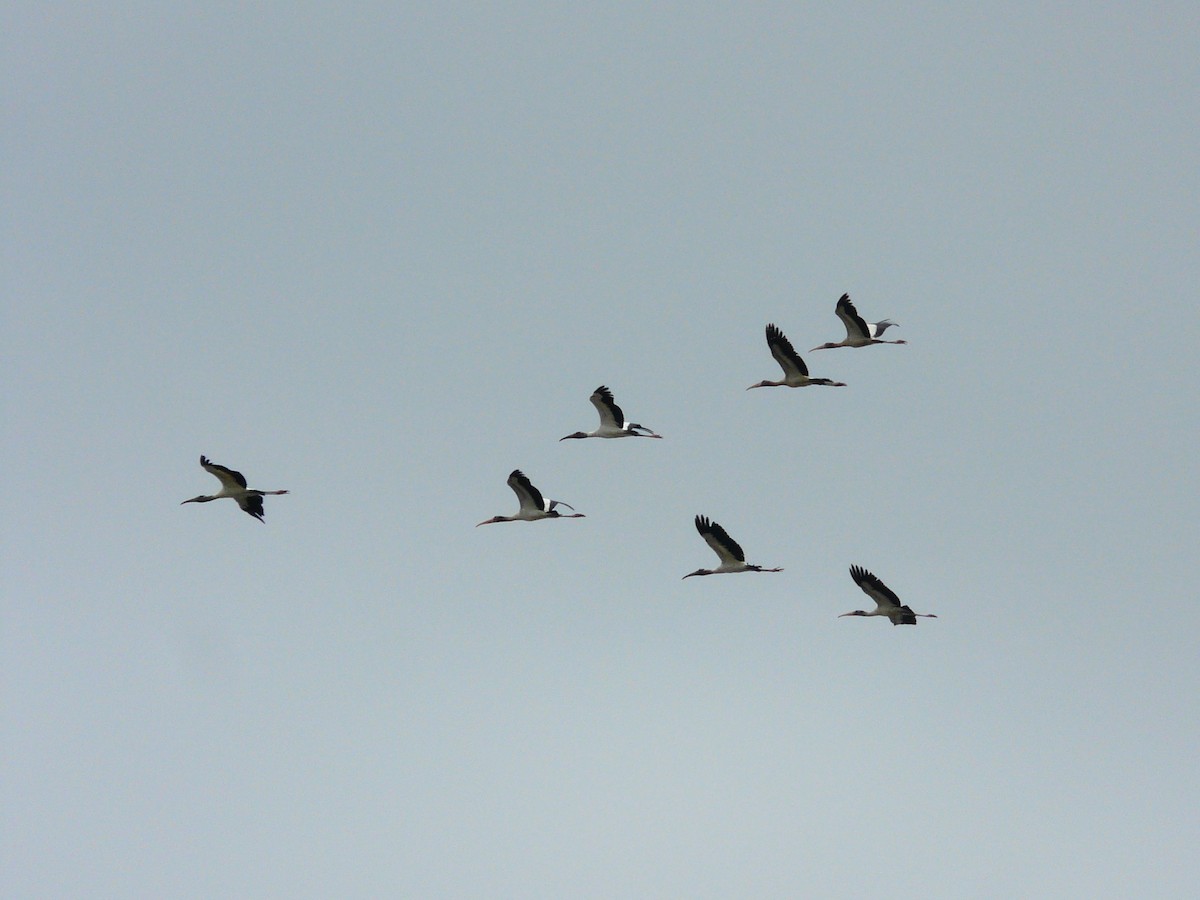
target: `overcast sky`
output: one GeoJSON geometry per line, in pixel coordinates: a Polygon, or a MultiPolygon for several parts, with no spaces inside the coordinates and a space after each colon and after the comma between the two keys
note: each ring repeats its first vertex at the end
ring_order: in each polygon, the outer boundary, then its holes
{"type": "Polygon", "coordinates": [[[1200,881],[1197,607],[1200,284],[1200,29],[1195,4],[834,4],[798,12],[793,4],[48,4],[14,2],[2,16],[4,458],[0,893],[7,897],[692,897],[1182,897],[1200,881]],[[197,465],[201,453],[289,496],[267,498],[265,525],[228,502],[178,505],[219,485],[197,465]],[[473,527],[517,506],[504,480],[515,467],[587,518],[473,527]],[[665,440],[557,441],[597,422],[587,396],[600,384],[665,440]],[[762,336],[769,321],[787,333],[814,371],[849,387],[744,390],[779,373],[762,336]],[[785,572],[680,579],[717,561],[693,528],[696,513],[720,521],[756,562],[785,572]],[[863,564],[927,618],[914,628],[837,614],[870,606],[847,572],[863,564]],[[807,352],[844,334],[833,308],[843,291],[908,345],[807,352]]]}

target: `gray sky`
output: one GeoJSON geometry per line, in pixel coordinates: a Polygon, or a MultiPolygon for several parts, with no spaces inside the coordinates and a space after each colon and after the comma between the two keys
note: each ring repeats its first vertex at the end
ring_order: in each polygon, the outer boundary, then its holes
{"type": "Polygon", "coordinates": [[[1175,897],[1197,884],[1197,463],[1198,16],[1193,3],[973,10],[961,6],[676,4],[370,6],[15,3],[3,24],[4,511],[2,892],[7,897],[1175,897]],[[178,506],[217,483],[196,465],[201,452],[291,496],[268,498],[263,526],[228,502],[178,506]],[[778,323],[818,374],[850,383],[846,389],[744,390],[779,374],[762,337],[766,322],[778,323]],[[697,512],[722,522],[755,561],[786,572],[679,580],[715,559],[691,526],[697,512]],[[908,346],[805,352],[843,334],[833,304],[847,290],[867,318],[894,317],[908,346]],[[587,519],[472,527],[517,505],[504,479],[516,467],[587,519]],[[556,441],[596,422],[587,396],[600,383],[664,441],[556,441]],[[911,629],[837,614],[869,605],[846,570],[864,564],[930,619],[911,629]]]}

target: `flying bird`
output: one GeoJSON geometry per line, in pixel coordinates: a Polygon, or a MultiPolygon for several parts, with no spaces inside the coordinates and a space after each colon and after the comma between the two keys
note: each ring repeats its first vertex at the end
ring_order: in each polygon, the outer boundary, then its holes
{"type": "Polygon", "coordinates": [[[846,329],[846,338],[839,342],[829,342],[814,348],[814,350],[842,347],[862,347],[874,344],[906,344],[906,340],[885,340],[880,337],[888,328],[897,324],[887,319],[872,323],[866,322],[858,313],[848,294],[843,294],[836,304],[836,314],[842,321],[846,329]]]}
{"type": "Polygon", "coordinates": [[[938,617],[934,614],[922,614],[913,612],[910,607],[901,603],[897,595],[873,574],[858,565],[851,565],[850,574],[856,583],[877,605],[873,611],[858,610],[843,614],[838,617],[853,616],[885,616],[895,625],[903,624],[915,626],[917,617],[938,617]]]}
{"type": "Polygon", "coordinates": [[[520,505],[519,511],[514,516],[496,516],[477,524],[477,526],[501,522],[524,521],[533,521],[550,518],[577,518],[585,515],[574,512],[574,508],[561,501],[544,499],[540,492],[520,470],[513,470],[506,482],[517,495],[520,505]],[[565,514],[558,511],[559,506],[572,510],[572,514],[565,514]]]}
{"type": "Polygon", "coordinates": [[[200,459],[200,465],[219,480],[222,486],[218,493],[211,495],[202,495],[181,502],[180,506],[187,503],[202,503],[223,498],[230,498],[236,500],[241,509],[261,522],[264,520],[263,496],[268,495],[280,495],[290,493],[286,490],[266,491],[248,488],[246,479],[241,473],[211,462],[208,458],[202,455],[200,459]]]}
{"type": "Polygon", "coordinates": [[[559,440],[591,438],[618,438],[632,436],[638,436],[654,438],[662,437],[645,426],[627,421],[621,409],[614,401],[613,393],[603,384],[592,393],[590,400],[599,413],[600,426],[592,432],[577,431],[559,440]]]}
{"type": "Polygon", "coordinates": [[[791,343],[778,327],[769,323],[766,327],[766,340],[773,356],[782,369],[785,377],[780,381],[765,380],[751,386],[747,389],[775,386],[802,387],[813,385],[830,386],[846,386],[845,383],[838,382],[825,378],[810,378],[808,367],[794,349],[791,343]]]}
{"type": "Polygon", "coordinates": [[[704,516],[696,515],[695,520],[695,527],[719,558],[721,564],[715,569],[699,569],[682,577],[702,576],[717,574],[751,571],[758,572],[781,572],[782,568],[765,568],[761,566],[747,564],[741,546],[729,536],[723,527],[704,516]]]}

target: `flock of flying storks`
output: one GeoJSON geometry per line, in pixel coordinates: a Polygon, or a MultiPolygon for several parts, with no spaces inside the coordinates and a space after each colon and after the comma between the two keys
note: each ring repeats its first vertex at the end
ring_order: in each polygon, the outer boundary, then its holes
{"type": "MultiPolygon", "coordinates": [[[[521,470],[514,470],[506,481],[519,500],[519,510],[513,516],[495,516],[478,524],[561,518],[580,518],[585,516],[562,501],[546,499],[521,470]],[[570,513],[559,512],[559,507],[570,509],[570,513]]],[[[699,569],[683,577],[742,572],[781,572],[782,568],[770,568],[746,563],[743,549],[719,524],[702,515],[696,515],[695,528],[721,560],[716,569],[699,569]]],[[[223,498],[235,499],[243,511],[264,522],[263,496],[288,494],[286,490],[267,491],[248,488],[246,479],[241,473],[214,463],[202,454],[200,465],[222,483],[219,493],[191,498],[182,503],[205,502],[223,498]]],[[[780,329],[769,323],[766,327],[766,340],[772,354],[784,373],[782,381],[764,380],[746,389],[765,387],[847,386],[831,379],[810,377],[807,366],[780,329]]],[[[854,564],[849,570],[853,580],[877,604],[873,611],[855,610],[842,616],[885,616],[894,624],[916,624],[916,617],[937,617],[933,614],[915,613],[872,573],[854,564]]],[[[560,439],[640,437],[657,438],[661,436],[645,426],[627,421],[608,387],[602,385],[589,397],[600,416],[600,426],[592,432],[575,432],[560,439]]],[[[843,341],[826,343],[812,350],[842,347],[863,347],[875,344],[905,344],[905,340],[885,340],[880,337],[887,328],[896,324],[888,319],[869,324],[859,315],[848,294],[843,294],[836,305],[836,313],[846,327],[846,337],[843,341]]]]}

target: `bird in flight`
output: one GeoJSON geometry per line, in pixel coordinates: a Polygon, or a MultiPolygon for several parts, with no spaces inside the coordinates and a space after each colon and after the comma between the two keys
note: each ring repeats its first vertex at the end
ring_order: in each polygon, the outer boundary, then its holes
{"type": "Polygon", "coordinates": [[[774,386],[803,387],[813,385],[826,386],[847,386],[843,383],[826,378],[810,378],[808,367],[794,349],[791,343],[778,327],[769,323],[766,327],[766,338],[770,351],[783,371],[785,378],[780,381],[764,380],[746,389],[774,386]]]}
{"type": "Polygon", "coordinates": [[[601,438],[617,438],[635,436],[661,438],[661,436],[645,426],[627,421],[620,407],[615,403],[613,395],[609,388],[602,385],[591,394],[590,400],[599,414],[600,424],[598,428],[591,432],[578,431],[561,438],[560,441],[568,439],[601,438]]]}
{"type": "Polygon", "coordinates": [[[699,515],[695,516],[695,527],[719,558],[721,564],[715,569],[699,569],[684,576],[684,578],[695,576],[752,571],[757,572],[781,572],[782,568],[767,568],[746,563],[744,553],[740,545],[730,537],[723,527],[704,516],[699,515]]]}
{"type": "Polygon", "coordinates": [[[848,294],[843,294],[836,304],[836,314],[842,321],[846,330],[846,338],[839,342],[829,342],[814,348],[814,350],[842,347],[862,347],[874,344],[906,344],[906,340],[885,340],[880,337],[887,329],[898,324],[886,319],[873,323],[868,323],[857,311],[848,294]]]}
{"type": "Polygon", "coordinates": [[[248,488],[246,479],[241,473],[211,462],[208,458],[202,455],[200,459],[200,465],[219,480],[222,487],[218,493],[211,495],[202,495],[183,501],[179,504],[209,502],[216,499],[229,498],[236,500],[241,509],[261,522],[264,520],[263,496],[268,495],[280,495],[290,493],[286,490],[267,491],[248,488]]]}
{"type": "Polygon", "coordinates": [[[853,616],[885,616],[895,625],[916,625],[916,617],[938,617],[934,614],[923,614],[913,612],[910,607],[901,603],[897,595],[872,573],[857,565],[851,565],[850,574],[855,582],[876,604],[876,608],[871,611],[858,610],[843,614],[838,617],[853,616]]]}
{"type": "Polygon", "coordinates": [[[495,516],[477,524],[477,526],[502,522],[523,521],[533,521],[550,518],[577,518],[585,516],[574,511],[573,507],[561,501],[545,499],[541,493],[520,470],[514,470],[506,481],[517,496],[520,504],[518,512],[512,516],[495,516]],[[558,511],[559,506],[572,510],[572,514],[565,514],[558,511]]]}

